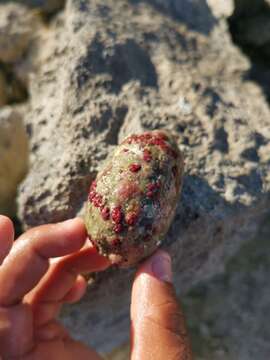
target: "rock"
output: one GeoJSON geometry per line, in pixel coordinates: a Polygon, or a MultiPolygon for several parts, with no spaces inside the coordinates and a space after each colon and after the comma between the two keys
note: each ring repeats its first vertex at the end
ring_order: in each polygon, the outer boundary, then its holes
{"type": "MultiPolygon", "coordinates": [[[[181,5],[177,16],[171,16],[167,10],[151,2],[100,0],[69,0],[65,10],[49,29],[38,50],[40,69],[30,80],[31,108],[27,121],[31,133],[31,168],[19,191],[19,214],[25,227],[62,220],[77,215],[82,210],[87,190],[101,163],[123,137],[134,132],[164,128],[174,132],[185,158],[186,170],[181,201],[178,205],[176,216],[166,239],[166,246],[173,258],[177,290],[183,294],[198,282],[224,270],[226,262],[247,241],[256,233],[260,222],[269,207],[270,173],[270,148],[269,107],[260,87],[244,78],[251,64],[233,44],[224,18],[215,18],[210,8],[202,0],[202,22],[209,25],[196,27],[188,26],[180,15],[181,5]]],[[[128,312],[132,271],[110,270],[99,276],[79,306],[66,308],[63,314],[64,321],[75,336],[89,343],[91,329],[95,327],[95,333],[91,333],[91,344],[101,351],[108,351],[126,339],[128,331],[128,312]]],[[[195,24],[199,14],[190,11],[189,24],[195,24]]]]}
{"type": "Polygon", "coordinates": [[[188,324],[192,337],[192,341],[195,352],[194,360],[206,360],[210,359],[223,360],[227,359],[248,360],[258,359],[265,360],[269,359],[270,346],[269,342],[270,336],[270,329],[264,318],[270,313],[269,297],[270,293],[268,284],[269,278],[269,259],[268,254],[270,249],[269,245],[270,225],[269,219],[261,225],[261,229],[255,238],[243,245],[237,253],[227,264],[225,274],[216,276],[208,282],[196,286],[182,301],[188,324]]]}
{"type": "MultiPolygon", "coordinates": [[[[164,11],[168,15],[184,24],[191,29],[202,33],[207,34],[212,30],[215,24],[216,20],[209,6],[209,1],[211,2],[212,0],[173,0],[142,0],[143,2],[148,3],[156,9],[164,14],[164,11]]],[[[216,8],[217,4],[214,5],[216,8]]],[[[219,4],[219,9],[221,6],[219,4]]],[[[226,1],[230,2],[229,0],[226,1]]]]}
{"type": "Polygon", "coordinates": [[[18,185],[25,175],[27,170],[28,160],[28,141],[26,131],[23,123],[21,114],[9,107],[3,107],[0,111],[0,213],[12,216],[15,214],[15,200],[17,188],[18,185]]]}
{"type": "Polygon", "coordinates": [[[215,17],[218,18],[224,17],[227,18],[233,14],[234,8],[234,1],[232,0],[225,0],[227,1],[221,0],[207,0],[208,5],[211,9],[215,17]]]}
{"type": "Polygon", "coordinates": [[[32,12],[25,6],[13,3],[6,4],[0,4],[0,61],[8,63],[13,63],[19,60],[27,50],[30,43],[36,35],[37,30],[39,25],[39,20],[37,15],[32,12]]]}

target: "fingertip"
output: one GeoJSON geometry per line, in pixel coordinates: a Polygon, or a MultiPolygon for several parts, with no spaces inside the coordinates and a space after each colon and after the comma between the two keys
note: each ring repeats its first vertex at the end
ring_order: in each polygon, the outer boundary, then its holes
{"type": "Polygon", "coordinates": [[[86,241],[87,235],[85,227],[83,221],[79,218],[72,218],[59,223],[51,225],[46,225],[39,227],[42,234],[39,238],[44,238],[44,242],[51,243],[52,247],[54,247],[56,251],[56,254],[51,253],[50,255],[51,257],[55,256],[66,255],[76,252],[82,248],[86,241]]]}
{"type": "Polygon", "coordinates": [[[108,259],[104,256],[98,253],[96,248],[91,246],[91,245],[82,249],[78,252],[67,257],[62,261],[63,265],[68,268],[72,268],[74,272],[86,274],[88,273],[102,271],[106,270],[111,264],[108,259]]]}
{"type": "Polygon", "coordinates": [[[86,241],[87,237],[86,230],[83,223],[81,219],[76,218],[57,223],[42,225],[29,230],[25,233],[20,236],[20,242],[26,242],[29,248],[33,248],[37,253],[46,258],[50,258],[62,256],[74,253],[81,249],[86,241]]]}
{"type": "Polygon", "coordinates": [[[131,318],[137,318],[140,314],[142,309],[147,309],[149,302],[151,306],[152,299],[156,299],[165,291],[166,293],[168,284],[172,282],[172,278],[171,259],[169,254],[163,250],[159,249],[154,253],[141,264],[136,273],[133,284],[132,289],[131,314],[131,318]],[[142,294],[144,295],[142,299],[142,294]]]}
{"type": "Polygon", "coordinates": [[[10,250],[12,246],[14,238],[14,229],[13,222],[7,217],[3,215],[0,215],[0,264],[2,260],[3,260],[10,250]]]}
{"type": "Polygon", "coordinates": [[[86,291],[87,287],[87,282],[85,278],[81,275],[78,275],[76,280],[73,286],[65,296],[63,299],[63,302],[70,303],[75,303],[79,301],[84,295],[86,291]]]}
{"type": "Polygon", "coordinates": [[[83,220],[80,218],[76,218],[72,219],[69,219],[58,224],[56,225],[59,225],[64,228],[65,233],[66,237],[74,240],[74,237],[76,237],[76,244],[79,250],[82,246],[83,246],[86,240],[87,236],[86,229],[83,220]]]}
{"type": "Polygon", "coordinates": [[[168,252],[164,250],[160,249],[159,249],[152,255],[142,263],[142,264],[139,268],[136,274],[136,278],[142,274],[145,273],[154,277],[158,280],[167,282],[172,283],[173,276],[172,271],[172,263],[171,258],[168,252]]]}
{"type": "Polygon", "coordinates": [[[12,220],[8,217],[4,215],[0,215],[0,221],[1,233],[5,233],[6,236],[8,236],[13,239],[14,237],[14,228],[12,220]]]}

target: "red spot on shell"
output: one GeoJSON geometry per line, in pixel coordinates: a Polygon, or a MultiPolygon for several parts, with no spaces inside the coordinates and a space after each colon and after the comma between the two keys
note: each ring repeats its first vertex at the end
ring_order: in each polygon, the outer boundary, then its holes
{"type": "Polygon", "coordinates": [[[110,217],[110,211],[109,207],[105,206],[102,210],[101,213],[102,217],[104,220],[108,220],[110,217]]]}
{"type": "Polygon", "coordinates": [[[150,139],[151,139],[153,135],[150,133],[145,133],[144,135],[145,139],[149,140],[150,139]]]}
{"type": "Polygon", "coordinates": [[[152,191],[147,191],[146,194],[147,197],[150,198],[154,197],[154,192],[152,191]]]}
{"type": "Polygon", "coordinates": [[[157,137],[163,140],[163,141],[167,141],[168,139],[167,135],[165,133],[161,132],[160,131],[157,135],[157,137]]]}
{"type": "Polygon", "coordinates": [[[113,222],[117,223],[115,224],[120,224],[122,219],[122,214],[121,207],[119,206],[117,207],[115,207],[112,211],[111,215],[113,222]]]}
{"type": "Polygon", "coordinates": [[[157,190],[156,189],[156,184],[155,183],[151,183],[147,185],[148,192],[149,191],[157,190]]]}
{"type": "Polygon", "coordinates": [[[123,152],[128,152],[129,151],[126,147],[125,149],[124,147],[123,152]]]}
{"type": "Polygon", "coordinates": [[[152,235],[148,234],[144,236],[143,239],[144,242],[149,242],[151,240],[151,236],[152,235]]]}
{"type": "MultiPolygon", "coordinates": [[[[162,131],[154,133],[146,133],[139,135],[132,135],[125,140],[124,143],[130,144],[135,143],[139,143],[145,146],[146,145],[153,145],[158,146],[169,155],[176,159],[178,158],[178,152],[173,149],[172,148],[167,142],[168,140],[168,136],[164,133],[162,131]]],[[[143,159],[146,161],[151,161],[149,160],[143,159]]]]}
{"type": "Polygon", "coordinates": [[[121,241],[120,238],[116,237],[111,241],[112,246],[117,247],[121,245],[121,241]]]}
{"type": "Polygon", "coordinates": [[[147,149],[144,149],[143,152],[143,160],[147,162],[150,162],[152,160],[152,156],[151,152],[147,149]]]}
{"type": "Polygon", "coordinates": [[[141,165],[137,163],[134,163],[129,165],[129,170],[132,172],[137,172],[141,169],[141,165]]]}
{"type": "Polygon", "coordinates": [[[125,220],[127,224],[131,226],[136,224],[136,223],[138,219],[138,214],[135,212],[128,212],[125,217],[125,220]]]}
{"type": "Polygon", "coordinates": [[[113,230],[115,233],[119,233],[122,232],[123,228],[123,225],[119,223],[118,223],[114,225],[113,230]]]}
{"type": "Polygon", "coordinates": [[[147,190],[146,195],[147,197],[152,198],[157,192],[160,187],[160,182],[158,181],[154,183],[151,183],[147,184],[147,190]]]}
{"type": "Polygon", "coordinates": [[[95,190],[97,185],[97,183],[95,179],[94,182],[93,180],[90,187],[90,191],[95,190]]]}
{"type": "Polygon", "coordinates": [[[163,147],[165,145],[164,140],[158,137],[154,139],[153,140],[153,144],[156,145],[163,147]]]}
{"type": "Polygon", "coordinates": [[[88,196],[88,199],[91,203],[93,200],[96,195],[96,191],[95,190],[91,190],[88,196]]]}
{"type": "Polygon", "coordinates": [[[92,201],[95,207],[101,207],[103,204],[103,200],[101,195],[96,193],[96,194],[92,201]]]}

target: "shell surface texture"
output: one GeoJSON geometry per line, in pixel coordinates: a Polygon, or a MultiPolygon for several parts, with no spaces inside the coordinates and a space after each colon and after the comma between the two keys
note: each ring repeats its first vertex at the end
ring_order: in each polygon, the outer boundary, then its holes
{"type": "Polygon", "coordinates": [[[178,148],[174,138],[168,131],[156,130],[137,135],[132,135],[126,138],[121,144],[117,146],[112,154],[91,184],[84,218],[89,238],[100,253],[108,257],[111,262],[122,267],[128,267],[134,265],[144,258],[150,255],[157,249],[168,230],[174,216],[176,206],[180,193],[182,183],[184,163],[182,154],[178,148]]]}

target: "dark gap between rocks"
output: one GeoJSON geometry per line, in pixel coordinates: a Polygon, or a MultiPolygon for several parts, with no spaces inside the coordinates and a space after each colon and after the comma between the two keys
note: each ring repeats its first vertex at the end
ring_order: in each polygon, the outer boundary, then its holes
{"type": "MultiPolygon", "coordinates": [[[[65,6],[66,0],[13,0],[13,2],[24,5],[30,8],[39,12],[42,19],[44,23],[49,24],[53,19],[65,6]]],[[[3,4],[7,4],[11,2],[10,0],[0,0],[0,5],[3,4]]]]}
{"type": "Polygon", "coordinates": [[[257,83],[262,89],[268,102],[270,102],[270,31],[266,30],[270,28],[270,6],[263,0],[235,0],[235,9],[233,14],[228,20],[229,28],[234,42],[251,61],[251,66],[244,76],[244,80],[253,81],[257,83]]]}
{"type": "Polygon", "coordinates": [[[28,91],[24,84],[23,85],[22,81],[18,79],[15,73],[13,72],[12,65],[5,64],[1,62],[0,63],[0,70],[3,74],[5,79],[6,85],[7,100],[6,105],[10,105],[20,103],[22,103],[28,100],[29,96],[28,91]]]}

